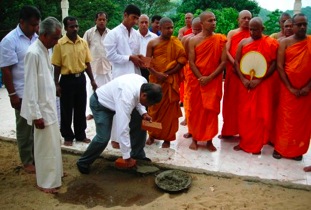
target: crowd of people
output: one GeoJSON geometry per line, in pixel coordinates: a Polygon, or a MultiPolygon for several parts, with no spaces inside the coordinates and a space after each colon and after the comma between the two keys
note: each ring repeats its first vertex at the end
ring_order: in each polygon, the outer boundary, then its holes
{"type": "MultiPolygon", "coordinates": [[[[178,118],[182,116],[181,103],[185,110],[185,121],[181,123],[188,126],[188,133],[183,134],[185,138],[192,138],[189,149],[197,150],[199,144],[204,143],[208,151],[213,152],[217,150],[212,141],[218,133],[218,116],[221,111],[221,99],[222,105],[223,125],[219,139],[239,138],[239,144],[232,149],[258,155],[266,143],[274,146],[273,158],[286,158],[300,161],[309,148],[311,130],[311,70],[311,37],[306,35],[307,29],[307,17],[301,13],[291,16],[284,12],[279,19],[281,31],[270,36],[264,35],[263,21],[246,10],[240,11],[238,19],[239,27],[230,31],[227,35],[215,33],[217,18],[212,12],[203,12],[195,19],[191,13],[185,13],[185,26],[179,30],[178,37],[173,36],[174,23],[170,18],[157,15],[150,18],[134,5],[128,5],[124,10],[122,22],[111,30],[107,28],[108,15],[104,12],[95,13],[95,25],[85,32],[83,39],[78,35],[79,27],[77,18],[70,16],[64,18],[63,23],[66,34],[61,36],[61,23],[53,17],[48,17],[42,21],[40,11],[32,6],[25,6],[20,10],[19,25],[0,42],[0,65],[11,105],[15,109],[16,123],[16,137],[21,161],[26,172],[36,173],[38,189],[48,193],[58,193],[63,175],[61,148],[61,135],[64,140],[64,145],[69,147],[73,145],[74,140],[89,144],[85,152],[77,162],[77,169],[84,174],[90,173],[90,166],[103,151],[110,140],[113,148],[121,150],[125,168],[135,167],[136,160],[152,161],[145,154],[144,147],[162,139],[162,148],[169,148],[171,141],[176,140],[176,133],[179,128],[178,118]],[[248,75],[241,68],[242,61],[251,52],[255,52],[263,57],[266,67],[264,75],[258,77],[255,66],[248,75]],[[147,132],[141,128],[142,120],[158,122],[162,124],[162,130],[151,130],[147,132]],[[87,138],[85,132],[88,120],[95,120],[96,134],[91,141],[87,138]],[[57,110],[57,96],[60,102],[60,121],[57,110]],[[224,92],[223,94],[223,78],[225,69],[224,92]],[[138,23],[138,30],[133,29],[138,23]]],[[[311,167],[306,167],[304,171],[311,171],[311,167]]]]}

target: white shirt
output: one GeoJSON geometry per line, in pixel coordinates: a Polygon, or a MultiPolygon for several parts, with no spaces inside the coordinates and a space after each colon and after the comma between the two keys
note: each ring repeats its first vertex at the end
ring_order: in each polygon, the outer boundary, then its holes
{"type": "Polygon", "coordinates": [[[108,60],[112,63],[112,75],[113,79],[121,75],[135,73],[141,75],[140,69],[134,65],[134,63],[129,60],[130,55],[138,55],[140,52],[140,40],[138,35],[135,30],[131,28],[130,34],[125,26],[122,23],[110,31],[107,35],[105,39],[104,46],[106,50],[108,60]]]}
{"type": "Polygon", "coordinates": [[[144,106],[140,104],[140,89],[142,84],[148,82],[145,78],[139,75],[135,74],[129,74],[127,75],[123,75],[98,88],[96,92],[100,104],[109,109],[116,112],[114,119],[116,122],[116,136],[119,141],[120,145],[120,149],[122,153],[123,158],[126,159],[130,158],[131,147],[130,138],[129,131],[130,133],[129,123],[131,118],[131,114],[134,108],[142,115],[147,112],[144,106]]]}
{"type": "Polygon", "coordinates": [[[98,30],[96,26],[95,26],[90,29],[86,31],[83,37],[87,42],[93,59],[91,62],[92,71],[97,74],[106,74],[111,72],[111,65],[106,56],[106,52],[104,46],[104,42],[107,34],[110,30],[106,28],[106,29],[101,36],[98,30]]]}
{"type": "Polygon", "coordinates": [[[21,109],[21,116],[24,117],[29,125],[33,125],[33,120],[43,118],[45,125],[50,125],[57,122],[56,97],[56,90],[53,78],[54,73],[50,58],[49,53],[47,49],[42,43],[39,38],[34,44],[30,46],[25,57],[25,85],[24,92],[23,101],[21,109]]]}
{"type": "Polygon", "coordinates": [[[29,46],[38,39],[38,34],[34,34],[30,40],[22,31],[18,24],[18,26],[3,38],[0,44],[0,68],[5,67],[13,65],[12,68],[13,84],[16,92],[20,99],[23,97],[24,85],[24,58],[29,46]]]}
{"type": "Polygon", "coordinates": [[[138,29],[137,32],[140,38],[140,54],[141,54],[145,56],[146,56],[147,46],[150,40],[151,40],[158,37],[155,33],[151,32],[148,30],[147,34],[144,37],[139,31],[138,29]]]}

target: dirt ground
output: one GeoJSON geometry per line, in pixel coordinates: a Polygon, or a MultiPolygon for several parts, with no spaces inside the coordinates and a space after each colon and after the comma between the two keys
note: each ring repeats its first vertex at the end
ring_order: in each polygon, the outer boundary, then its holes
{"type": "Polygon", "coordinates": [[[36,184],[35,175],[27,174],[19,167],[20,163],[18,156],[17,145],[13,142],[0,141],[0,209],[89,209],[102,209],[106,208],[117,209],[198,209],[261,209],[304,210],[311,209],[311,188],[297,185],[282,186],[276,182],[264,183],[257,181],[234,177],[229,177],[225,178],[203,174],[196,174],[190,173],[192,180],[191,186],[187,191],[171,194],[158,189],[154,182],[156,174],[142,175],[132,171],[122,171],[118,170],[113,167],[113,162],[105,159],[99,159],[95,162],[89,175],[83,175],[78,172],[75,163],[79,156],[67,153],[63,153],[64,171],[69,175],[63,179],[63,184],[58,195],[53,195],[44,193],[35,188],[36,184]]]}

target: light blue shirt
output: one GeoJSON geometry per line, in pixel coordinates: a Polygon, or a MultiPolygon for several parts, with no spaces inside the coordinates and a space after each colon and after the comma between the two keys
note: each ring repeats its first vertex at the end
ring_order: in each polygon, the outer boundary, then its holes
{"type": "Polygon", "coordinates": [[[18,24],[18,26],[3,38],[0,44],[0,68],[5,67],[12,66],[13,85],[18,96],[21,98],[23,97],[24,83],[24,58],[29,46],[37,40],[38,36],[37,34],[34,34],[30,40],[22,31],[18,24]]]}

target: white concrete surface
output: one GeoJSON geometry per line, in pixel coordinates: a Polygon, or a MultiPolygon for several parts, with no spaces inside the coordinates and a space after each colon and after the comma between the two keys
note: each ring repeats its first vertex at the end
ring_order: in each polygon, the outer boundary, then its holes
{"type": "MultiPolygon", "coordinates": [[[[233,140],[221,140],[215,137],[213,141],[218,151],[213,153],[209,152],[203,145],[196,152],[188,148],[192,140],[183,138],[183,134],[187,131],[187,127],[180,126],[177,136],[177,140],[173,141],[170,149],[161,149],[162,141],[156,141],[156,143],[150,146],[146,145],[145,151],[148,157],[152,160],[154,164],[171,168],[182,168],[185,170],[201,172],[218,175],[235,175],[245,177],[252,179],[261,179],[269,182],[274,180],[278,180],[280,184],[300,184],[309,188],[311,185],[311,173],[307,173],[303,171],[303,167],[311,164],[311,154],[310,149],[304,156],[302,161],[297,161],[285,159],[276,160],[272,157],[273,147],[266,145],[263,149],[261,155],[254,155],[239,151],[234,151],[233,146],[237,145],[239,139],[233,140]]],[[[15,117],[14,112],[10,105],[9,99],[5,88],[0,88],[0,138],[8,140],[12,139],[15,140],[15,117]]],[[[83,152],[88,145],[84,143],[75,143],[72,147],[61,146],[63,150],[79,153],[83,152]]],[[[107,148],[103,153],[104,156],[121,156],[120,151],[112,148],[110,143],[107,148]]],[[[94,120],[88,121],[88,127],[86,131],[88,137],[92,139],[95,133],[95,129],[94,120]]],[[[219,119],[219,130],[221,129],[222,123],[222,119],[220,114],[219,119]]],[[[183,116],[180,120],[182,122],[183,116]]]]}

